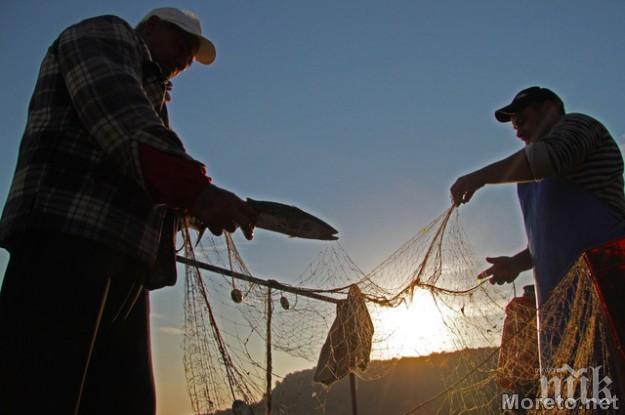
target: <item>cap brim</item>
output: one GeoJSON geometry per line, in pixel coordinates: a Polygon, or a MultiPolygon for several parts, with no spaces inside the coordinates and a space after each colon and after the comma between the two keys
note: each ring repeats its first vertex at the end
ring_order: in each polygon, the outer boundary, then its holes
{"type": "Polygon", "coordinates": [[[216,49],[214,45],[211,41],[204,37],[188,31],[181,27],[181,29],[190,34],[194,36],[198,39],[200,43],[199,48],[197,53],[194,57],[194,59],[202,64],[206,65],[210,65],[215,61],[216,55],[216,49]]]}
{"type": "Polygon", "coordinates": [[[511,120],[511,116],[516,113],[517,109],[513,108],[513,106],[512,105],[508,105],[496,111],[495,112],[495,118],[500,122],[505,123],[510,121],[511,120]]]}
{"type": "Polygon", "coordinates": [[[196,55],[195,60],[205,65],[211,64],[215,61],[216,55],[216,50],[214,44],[209,40],[203,37],[199,36],[198,37],[200,41],[200,46],[196,55]]]}
{"type": "Polygon", "coordinates": [[[510,121],[512,116],[518,113],[523,109],[530,103],[526,100],[517,100],[504,107],[500,108],[499,110],[495,111],[495,118],[500,122],[505,123],[510,121]]]}

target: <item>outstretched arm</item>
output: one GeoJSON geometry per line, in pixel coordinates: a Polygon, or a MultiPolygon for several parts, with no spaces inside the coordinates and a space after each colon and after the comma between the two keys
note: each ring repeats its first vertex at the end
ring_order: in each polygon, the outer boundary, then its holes
{"type": "Polygon", "coordinates": [[[487,184],[509,183],[529,181],[534,179],[530,167],[525,150],[523,149],[505,158],[457,179],[450,189],[453,202],[457,205],[468,202],[477,190],[487,184]]]}

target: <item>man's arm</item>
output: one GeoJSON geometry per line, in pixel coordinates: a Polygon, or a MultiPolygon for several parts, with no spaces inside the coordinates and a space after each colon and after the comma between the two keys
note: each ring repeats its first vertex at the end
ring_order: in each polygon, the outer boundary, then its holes
{"type": "Polygon", "coordinates": [[[144,144],[139,144],[139,150],[142,172],[153,199],[157,203],[162,203],[173,209],[189,209],[194,203],[202,189],[211,184],[211,178],[207,176],[205,166],[200,163],[166,153],[144,144]]]}
{"type": "Polygon", "coordinates": [[[211,179],[207,177],[204,165],[165,153],[146,145],[140,144],[140,152],[142,169],[152,195],[156,202],[167,204],[170,208],[185,209],[203,222],[213,234],[220,235],[223,230],[233,233],[238,225],[248,240],[252,239],[256,213],[251,207],[234,194],[211,184],[211,179]]]}
{"type": "MultiPolygon", "coordinates": [[[[549,133],[536,142],[529,144],[522,150],[506,158],[459,178],[451,188],[452,199],[456,205],[468,202],[477,190],[487,184],[518,182],[537,180],[567,173],[576,169],[595,151],[607,142],[607,149],[613,140],[603,125],[593,118],[582,114],[568,114],[548,132],[549,133]]],[[[612,149],[616,148],[614,159],[618,163],[621,157],[615,144],[612,149]]]]}
{"type": "Polygon", "coordinates": [[[530,181],[534,179],[530,167],[525,150],[523,149],[505,158],[457,179],[450,189],[453,201],[455,205],[468,202],[477,190],[487,184],[493,184],[530,181]]]}

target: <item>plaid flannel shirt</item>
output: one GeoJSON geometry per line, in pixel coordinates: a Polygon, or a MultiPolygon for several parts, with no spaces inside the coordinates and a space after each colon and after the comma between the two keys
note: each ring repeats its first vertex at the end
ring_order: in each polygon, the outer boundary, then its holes
{"type": "Polygon", "coordinates": [[[143,177],[138,147],[142,143],[164,152],[191,160],[176,134],[168,128],[165,94],[168,86],[142,38],[127,22],[115,16],[103,16],[85,20],[64,30],[50,47],[44,59],[29,107],[27,124],[20,147],[16,170],[0,223],[0,245],[9,248],[12,238],[26,231],[43,231],[68,234],[94,241],[145,263],[153,264],[159,254],[159,244],[167,206],[153,202],[143,177]]]}

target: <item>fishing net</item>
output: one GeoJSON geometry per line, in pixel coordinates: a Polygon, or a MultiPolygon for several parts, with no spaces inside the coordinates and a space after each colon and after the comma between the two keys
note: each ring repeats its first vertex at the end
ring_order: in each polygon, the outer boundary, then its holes
{"type": "Polygon", "coordinates": [[[613,404],[613,398],[625,396],[625,355],[621,346],[623,326],[614,319],[623,316],[618,311],[623,297],[625,258],[622,241],[588,251],[579,258],[554,290],[546,303],[539,308],[541,374],[540,381],[536,384],[535,395],[544,400],[553,400],[554,407],[543,405],[531,413],[567,414],[573,412],[581,414],[614,414],[623,413],[623,408],[613,404]],[[609,297],[618,295],[621,300],[615,301],[609,297]]]}
{"type": "MultiPolygon", "coordinates": [[[[185,326],[185,334],[183,343],[184,353],[184,365],[189,395],[191,400],[192,406],[196,414],[208,414],[237,399],[242,399],[250,404],[260,390],[255,383],[246,378],[243,371],[237,366],[232,358],[230,348],[219,327],[209,297],[209,290],[202,277],[197,267],[187,266],[185,270],[185,297],[184,304],[185,326]]],[[[183,237],[185,241],[184,251],[186,258],[196,259],[187,230],[185,228],[183,237]]]]}
{"type": "MultiPolygon", "coordinates": [[[[185,257],[213,265],[210,275],[201,272],[197,262],[188,262],[185,310],[185,365],[190,396],[197,414],[212,413],[238,399],[250,402],[263,400],[267,409],[271,411],[271,380],[282,376],[273,369],[273,351],[317,363],[316,381],[330,386],[351,372],[365,382],[382,379],[392,371],[392,365],[368,365],[369,359],[398,361],[401,356],[423,356],[434,352],[455,351],[460,357],[446,369],[440,387],[427,398],[399,409],[399,413],[499,414],[502,408],[502,392],[517,392],[521,398],[536,395],[539,385],[536,357],[536,310],[530,306],[512,313],[513,306],[506,307],[512,296],[511,288],[478,283],[476,259],[465,237],[457,210],[449,208],[369,272],[362,271],[338,242],[328,243],[291,285],[252,275],[229,234],[222,240],[208,236],[194,250],[188,232],[185,237],[185,257]]],[[[543,363],[543,367],[560,367],[565,361],[572,367],[583,367],[612,358],[602,345],[608,341],[609,329],[591,280],[582,277],[577,267],[563,280],[558,289],[576,295],[556,296],[540,310],[541,330],[562,324],[561,315],[566,310],[570,330],[560,339],[552,338],[550,355],[559,359],[543,363]]],[[[289,413],[288,402],[273,402],[279,413],[289,413]]],[[[317,395],[322,408],[325,390],[317,395]]],[[[301,387],[301,394],[309,398],[309,389],[301,387]]],[[[616,375],[614,368],[603,376],[616,375]]]]}

